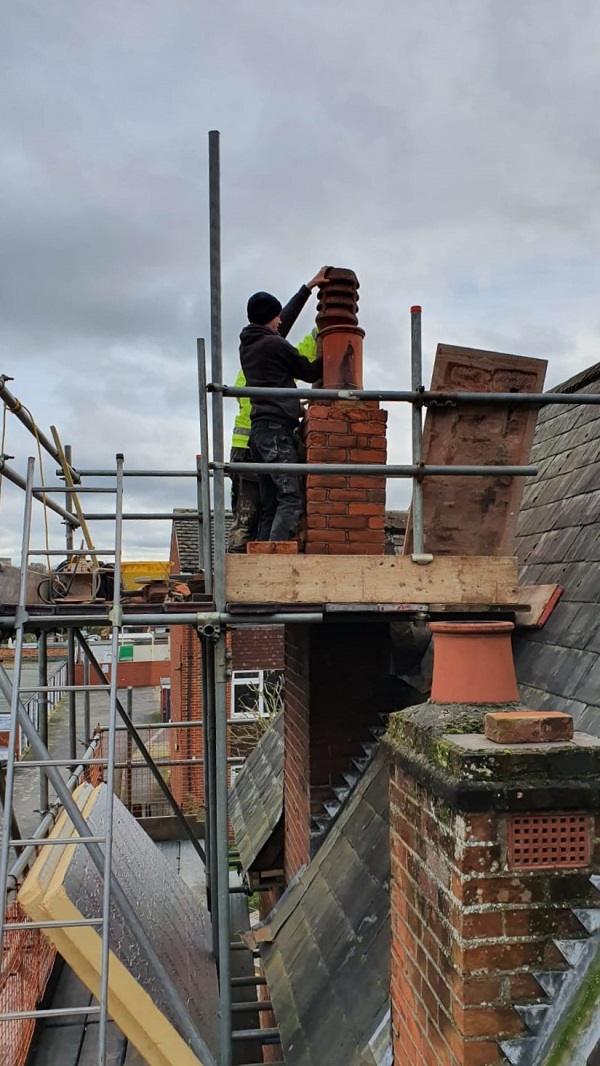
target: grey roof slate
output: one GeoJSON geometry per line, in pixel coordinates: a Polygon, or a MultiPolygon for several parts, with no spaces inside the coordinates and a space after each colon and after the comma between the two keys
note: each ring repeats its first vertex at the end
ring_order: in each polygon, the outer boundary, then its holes
{"type": "MultiPolygon", "coordinates": [[[[600,735],[600,406],[553,406],[540,410],[531,459],[538,468],[538,477],[527,480],[517,533],[517,552],[521,566],[521,581],[526,584],[559,583],[564,589],[563,595],[543,629],[526,631],[515,638],[515,661],[522,697],[532,708],[564,710],[574,715],[576,728],[600,735]]],[[[600,393],[600,363],[557,387],[554,391],[600,393]]]]}
{"type": "Polygon", "coordinates": [[[275,718],[247,759],[229,791],[229,813],[243,869],[247,872],[254,862],[280,820],[283,809],[284,725],[282,710],[275,718]]]}
{"type": "MultiPolygon", "coordinates": [[[[182,573],[197,573],[199,568],[198,562],[199,558],[199,528],[198,523],[187,519],[178,519],[178,515],[194,513],[194,508],[176,508],[173,512],[173,533],[177,546],[180,566],[182,573]]],[[[225,512],[225,534],[227,540],[233,516],[229,510],[225,512]]]]}
{"type": "Polygon", "coordinates": [[[390,857],[389,853],[388,772],[383,751],[378,752],[313,860],[290,885],[268,920],[274,940],[260,943],[261,956],[280,1032],[285,1061],[290,1066],[392,1066],[391,1033],[389,1018],[390,939],[389,895],[390,857]]]}

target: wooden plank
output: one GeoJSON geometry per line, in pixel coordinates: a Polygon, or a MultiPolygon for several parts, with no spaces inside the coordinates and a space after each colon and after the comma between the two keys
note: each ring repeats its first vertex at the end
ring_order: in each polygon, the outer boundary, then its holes
{"type": "MultiPolygon", "coordinates": [[[[440,476],[425,478],[423,484],[425,551],[438,555],[508,556],[513,553],[517,519],[524,487],[524,477],[493,478],[440,476]]],[[[423,458],[427,465],[528,465],[537,417],[537,409],[462,405],[458,407],[428,408],[423,431],[423,458]]],[[[542,391],[547,363],[543,360],[442,344],[437,349],[431,384],[432,391],[507,392],[529,393],[542,391]]],[[[412,553],[412,531],[409,518],[403,554],[412,553]]]]}
{"type": "Polygon", "coordinates": [[[426,565],[417,565],[410,557],[394,556],[263,556],[230,554],[226,562],[226,600],[233,602],[323,603],[468,603],[503,604],[521,602],[517,590],[517,562],[515,558],[439,557],[426,565]]]}
{"type": "Polygon", "coordinates": [[[541,628],[549,618],[564,591],[562,587],[557,584],[548,584],[536,586],[521,586],[520,591],[522,602],[530,603],[528,609],[517,612],[515,621],[517,626],[529,628],[541,628]]]}

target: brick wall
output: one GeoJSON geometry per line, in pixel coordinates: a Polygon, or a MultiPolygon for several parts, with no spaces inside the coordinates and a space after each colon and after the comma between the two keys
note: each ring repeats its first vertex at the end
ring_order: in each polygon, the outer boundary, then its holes
{"type": "MultiPolygon", "coordinates": [[[[306,552],[316,554],[361,554],[378,555],[384,553],[385,500],[385,478],[354,475],[309,475],[306,480],[306,552]]],[[[305,418],[305,435],[307,462],[346,463],[386,463],[386,429],[387,413],[380,410],[378,402],[319,401],[309,405],[305,418]]]]}
{"type": "Polygon", "coordinates": [[[284,629],[280,626],[263,626],[261,627],[240,627],[231,631],[232,669],[237,670],[264,669],[284,669],[284,629]]]}
{"type": "Polygon", "coordinates": [[[381,725],[380,712],[390,711],[389,674],[389,629],[386,621],[350,624],[336,623],[312,626],[289,625],[286,634],[286,703],[285,726],[285,874],[288,881],[310,857],[310,830],[311,812],[316,813],[321,807],[323,800],[332,798],[332,786],[344,784],[343,771],[352,770],[352,757],[364,755],[361,742],[373,742],[371,727],[381,725]]]}
{"type": "MultiPolygon", "coordinates": [[[[170,664],[168,660],[156,661],[122,662],[118,663],[118,684],[119,688],[159,686],[162,678],[169,676],[170,664]]],[[[78,662],[75,666],[75,684],[84,684],[83,665],[78,662]]],[[[108,663],[106,670],[105,677],[110,681],[113,667],[108,663]]],[[[90,675],[91,683],[95,683],[96,677],[94,670],[90,668],[90,675]]]]}
{"type": "Polygon", "coordinates": [[[285,646],[285,684],[284,749],[284,820],[285,824],[284,869],[286,881],[290,880],[302,865],[309,861],[310,853],[309,732],[309,657],[310,627],[298,624],[286,627],[285,646]]]}
{"type": "MultiPolygon", "coordinates": [[[[392,1016],[395,1066],[500,1066],[506,1062],[497,1041],[524,1035],[523,1024],[513,1005],[546,1001],[531,971],[565,969],[565,960],[553,942],[553,937],[581,937],[584,932],[570,908],[598,905],[598,894],[589,882],[590,873],[598,871],[600,821],[593,816],[595,865],[587,869],[563,870],[555,868],[530,871],[507,868],[507,812],[491,810],[463,814],[435,795],[435,786],[427,787],[397,762],[392,765],[390,786],[392,949],[392,1016]]],[[[521,791],[521,809],[528,803],[521,791]]]]}
{"type": "MultiPolygon", "coordinates": [[[[202,686],[202,650],[200,642],[192,627],[174,626],[171,630],[171,716],[173,721],[197,721],[203,719],[202,686]]],[[[283,627],[266,626],[262,627],[242,627],[230,629],[227,636],[232,670],[282,669],[284,661],[283,627]]],[[[177,802],[187,811],[194,813],[204,806],[204,767],[202,762],[192,767],[173,766],[171,770],[171,786],[177,802]]],[[[170,753],[172,759],[203,758],[203,726],[170,730],[170,753]]],[[[228,726],[228,757],[248,754],[254,744],[251,723],[228,726]]],[[[228,683],[226,701],[228,717],[230,715],[231,689],[228,683]]]]}

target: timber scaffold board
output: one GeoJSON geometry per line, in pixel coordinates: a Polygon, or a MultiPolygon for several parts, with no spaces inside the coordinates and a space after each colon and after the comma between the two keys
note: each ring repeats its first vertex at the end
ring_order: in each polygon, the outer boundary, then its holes
{"type": "Polygon", "coordinates": [[[425,565],[414,562],[410,556],[231,555],[226,559],[226,600],[231,603],[253,603],[306,604],[325,603],[356,604],[411,603],[511,605],[519,601],[517,559],[510,557],[438,556],[425,565]]]}

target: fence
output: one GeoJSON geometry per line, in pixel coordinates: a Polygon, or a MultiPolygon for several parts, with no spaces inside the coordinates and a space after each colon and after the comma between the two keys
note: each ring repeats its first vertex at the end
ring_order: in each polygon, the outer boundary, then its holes
{"type": "MultiPolygon", "coordinates": [[[[10,929],[10,923],[25,923],[28,919],[17,903],[9,904],[6,915],[7,924],[0,977],[0,1012],[34,1011],[43,997],[56,957],[56,950],[39,929],[10,929]]],[[[35,1019],[14,1019],[0,1023],[0,1066],[25,1066],[35,1026],[35,1019]]]]}

